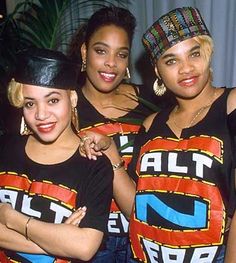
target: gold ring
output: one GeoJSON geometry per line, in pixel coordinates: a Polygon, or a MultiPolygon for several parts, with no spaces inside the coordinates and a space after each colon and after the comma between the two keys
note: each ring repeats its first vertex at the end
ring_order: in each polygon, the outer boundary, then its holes
{"type": "Polygon", "coordinates": [[[90,139],[90,137],[86,136],[84,136],[79,139],[81,139],[80,146],[81,147],[83,147],[86,140],[90,139]]]}

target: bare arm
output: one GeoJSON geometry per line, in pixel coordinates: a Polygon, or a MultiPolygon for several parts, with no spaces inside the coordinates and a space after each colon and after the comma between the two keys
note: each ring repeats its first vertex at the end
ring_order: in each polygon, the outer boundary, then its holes
{"type": "MultiPolygon", "coordinates": [[[[133,207],[136,189],[136,186],[134,182],[129,176],[124,167],[122,167],[114,171],[113,188],[113,195],[120,208],[127,218],[129,218],[133,207]]],[[[113,140],[112,141],[110,147],[106,150],[104,152],[110,160],[112,164],[116,164],[120,162],[121,158],[118,151],[116,146],[113,140]]]]}
{"type": "MultiPolygon", "coordinates": [[[[115,144],[113,140],[109,137],[96,132],[86,131],[83,135],[82,139],[82,143],[80,145],[80,151],[81,155],[90,159],[96,160],[98,156],[104,153],[109,159],[112,165],[117,164],[122,160],[115,144]]],[[[128,219],[131,213],[134,202],[135,192],[136,187],[134,182],[129,176],[124,167],[114,170],[113,189],[113,195],[121,210],[128,219]]]]}
{"type": "Polygon", "coordinates": [[[5,225],[1,224],[0,225],[0,247],[11,250],[24,252],[26,253],[45,254],[46,254],[46,252],[33,242],[29,240],[26,239],[25,236],[13,230],[7,228],[5,225]]]}
{"type": "MultiPolygon", "coordinates": [[[[32,242],[28,241],[24,238],[28,243],[34,243],[38,245],[43,250],[37,251],[32,251],[30,246],[28,251],[22,250],[29,253],[42,253],[41,251],[46,251],[50,254],[59,256],[66,257],[76,258],[84,260],[89,260],[95,253],[99,247],[102,240],[103,234],[102,232],[94,229],[88,228],[79,228],[78,226],[71,224],[60,224],[46,223],[35,219],[31,219],[28,224],[28,237],[32,242]]],[[[0,209],[0,213],[1,215],[0,219],[1,223],[5,225],[8,229],[8,231],[17,232],[13,234],[15,235],[24,236],[26,232],[26,225],[29,217],[22,214],[11,208],[9,205],[3,204],[0,209]]],[[[19,247],[16,246],[20,244],[16,243],[14,248],[12,247],[11,249],[19,251],[19,247]]],[[[72,222],[75,220],[71,220],[72,222]]],[[[6,245],[2,247],[6,247],[6,245]]]]}
{"type": "Polygon", "coordinates": [[[236,109],[236,88],[232,89],[232,90],[229,95],[227,103],[227,114],[229,114],[236,109]]]}
{"type": "Polygon", "coordinates": [[[230,229],[227,245],[226,255],[224,263],[235,263],[236,261],[236,213],[234,213],[233,220],[232,218],[230,229]]]}

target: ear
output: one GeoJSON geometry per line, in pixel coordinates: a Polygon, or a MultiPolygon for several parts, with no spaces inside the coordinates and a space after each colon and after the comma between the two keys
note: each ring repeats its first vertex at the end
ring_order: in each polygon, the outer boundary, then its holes
{"type": "Polygon", "coordinates": [[[86,45],[85,42],[84,42],[81,47],[81,56],[83,61],[86,61],[87,51],[86,45]]]}
{"type": "Polygon", "coordinates": [[[75,90],[71,90],[70,92],[70,96],[71,104],[73,108],[77,106],[78,96],[76,91],[75,90]]]}
{"type": "Polygon", "coordinates": [[[156,75],[160,80],[160,75],[156,64],[154,68],[154,70],[156,75]]]}

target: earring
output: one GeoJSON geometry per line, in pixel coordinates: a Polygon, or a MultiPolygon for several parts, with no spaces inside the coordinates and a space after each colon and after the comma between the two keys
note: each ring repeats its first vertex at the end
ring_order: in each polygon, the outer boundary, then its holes
{"type": "Polygon", "coordinates": [[[81,68],[81,72],[87,71],[86,70],[86,61],[84,59],[82,62],[81,68]]]}
{"type": "Polygon", "coordinates": [[[23,116],[22,116],[20,128],[20,134],[23,135],[27,135],[31,134],[31,132],[26,123],[25,124],[25,120],[23,116]]]}
{"type": "Polygon", "coordinates": [[[124,79],[130,79],[131,76],[130,75],[129,68],[127,66],[126,71],[124,77],[124,79]]]}
{"type": "Polygon", "coordinates": [[[78,131],[79,133],[79,121],[77,109],[78,108],[74,107],[73,106],[72,111],[71,121],[77,133],[78,131]]]}
{"type": "Polygon", "coordinates": [[[154,83],[153,86],[154,93],[158,96],[162,96],[164,95],[166,91],[166,87],[162,81],[161,79],[157,78],[154,83]]]}

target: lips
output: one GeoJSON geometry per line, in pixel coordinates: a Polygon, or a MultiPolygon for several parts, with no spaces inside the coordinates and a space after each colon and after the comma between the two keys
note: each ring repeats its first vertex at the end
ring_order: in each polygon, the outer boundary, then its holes
{"type": "Polygon", "coordinates": [[[179,81],[179,85],[183,87],[190,87],[196,84],[197,80],[197,77],[195,76],[193,77],[191,77],[183,79],[184,80],[179,81]]]}
{"type": "Polygon", "coordinates": [[[39,124],[37,126],[37,130],[42,133],[47,133],[51,132],[54,128],[56,124],[54,121],[53,123],[39,124]]]}
{"type": "Polygon", "coordinates": [[[116,76],[116,74],[115,73],[111,73],[101,72],[99,73],[102,79],[107,82],[111,82],[114,81],[114,80],[116,76]]]}

